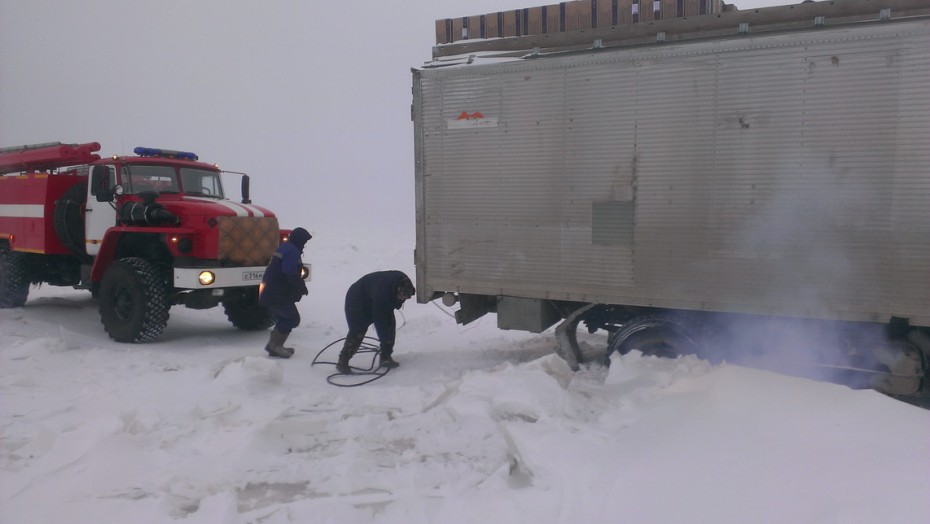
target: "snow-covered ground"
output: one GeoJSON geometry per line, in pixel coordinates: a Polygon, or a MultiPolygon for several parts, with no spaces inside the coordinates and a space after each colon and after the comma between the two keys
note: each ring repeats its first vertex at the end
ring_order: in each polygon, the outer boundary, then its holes
{"type": "MultiPolygon", "coordinates": [[[[233,330],[219,309],[197,311],[175,308],[163,338],[152,344],[124,345],[107,340],[89,293],[54,287],[34,288],[26,308],[0,311],[0,523],[308,523],[643,522],[772,523],[930,522],[930,413],[880,394],[725,364],[713,366],[695,358],[663,360],[632,354],[573,374],[553,352],[553,336],[498,331],[491,315],[474,327],[459,327],[440,306],[409,303],[398,316],[398,368],[374,383],[349,389],[328,384],[332,365],[310,365],[321,348],[344,335],[343,296],[349,284],[367,271],[395,268],[413,274],[411,238],[391,239],[391,245],[353,234],[334,238],[315,230],[305,258],[314,265],[310,296],[300,303],[303,322],[290,339],[298,354],[288,361],[269,359],[262,350],[267,334],[233,330]]],[[[335,347],[320,358],[335,360],[335,347]]]]}

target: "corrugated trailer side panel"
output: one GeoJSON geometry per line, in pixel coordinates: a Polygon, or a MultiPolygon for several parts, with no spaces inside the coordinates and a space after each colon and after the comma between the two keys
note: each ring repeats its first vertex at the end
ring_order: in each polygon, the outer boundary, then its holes
{"type": "Polygon", "coordinates": [[[415,80],[415,114],[417,141],[418,283],[424,290],[851,320],[886,321],[891,316],[909,317],[915,325],[930,325],[930,47],[930,23],[918,20],[563,56],[499,64],[418,71],[415,80]]]}
{"type": "Polygon", "coordinates": [[[930,75],[930,38],[925,36],[916,49],[903,51],[899,55],[889,57],[889,61],[900,61],[900,71],[896,80],[899,86],[898,97],[897,132],[895,138],[895,158],[891,196],[891,238],[896,274],[890,307],[893,313],[903,317],[916,305],[923,308],[924,326],[930,313],[930,251],[930,158],[930,94],[930,84],[927,80],[930,75]]]}

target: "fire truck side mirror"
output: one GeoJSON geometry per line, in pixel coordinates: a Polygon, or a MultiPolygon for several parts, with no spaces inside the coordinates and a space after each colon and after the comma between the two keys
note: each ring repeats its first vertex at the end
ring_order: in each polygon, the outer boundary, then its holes
{"type": "Polygon", "coordinates": [[[250,195],[250,180],[248,175],[243,175],[241,181],[241,188],[242,204],[251,204],[250,195]]]}

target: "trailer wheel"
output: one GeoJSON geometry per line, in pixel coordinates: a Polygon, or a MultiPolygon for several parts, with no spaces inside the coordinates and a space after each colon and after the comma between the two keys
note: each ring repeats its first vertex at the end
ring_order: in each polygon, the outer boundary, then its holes
{"type": "Polygon", "coordinates": [[[150,261],[139,258],[125,258],[113,263],[103,277],[99,292],[99,308],[102,322],[106,331],[112,339],[121,342],[146,342],[156,339],[163,331],[166,326],[169,315],[168,285],[165,270],[150,261]]]}
{"type": "Polygon", "coordinates": [[[14,252],[3,246],[0,250],[0,308],[11,308],[22,307],[27,300],[30,284],[29,266],[24,253],[14,252]]]}
{"type": "Polygon", "coordinates": [[[610,362],[610,355],[615,352],[626,354],[634,350],[638,350],[647,355],[669,358],[675,358],[681,355],[701,353],[701,347],[697,339],[684,324],[672,318],[661,316],[645,316],[634,318],[627,322],[610,337],[606,359],[607,366],[610,362]]]}
{"type": "Polygon", "coordinates": [[[54,227],[56,234],[63,245],[85,262],[90,260],[85,247],[85,210],[87,187],[87,183],[78,183],[66,190],[60,199],[55,202],[54,221],[54,227]]]}
{"type": "Polygon", "coordinates": [[[222,302],[225,313],[230,322],[237,328],[246,331],[255,331],[264,330],[274,325],[274,319],[268,310],[259,303],[258,287],[242,290],[231,297],[222,302]]]}

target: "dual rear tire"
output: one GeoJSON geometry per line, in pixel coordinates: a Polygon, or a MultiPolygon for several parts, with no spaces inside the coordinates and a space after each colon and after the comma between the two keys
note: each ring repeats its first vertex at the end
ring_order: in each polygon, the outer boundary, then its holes
{"type": "Polygon", "coordinates": [[[660,315],[646,315],[634,318],[623,324],[609,339],[606,363],[609,365],[609,357],[614,353],[625,354],[637,349],[646,355],[668,358],[676,358],[682,355],[703,353],[698,339],[685,324],[671,317],[660,315]]]}

